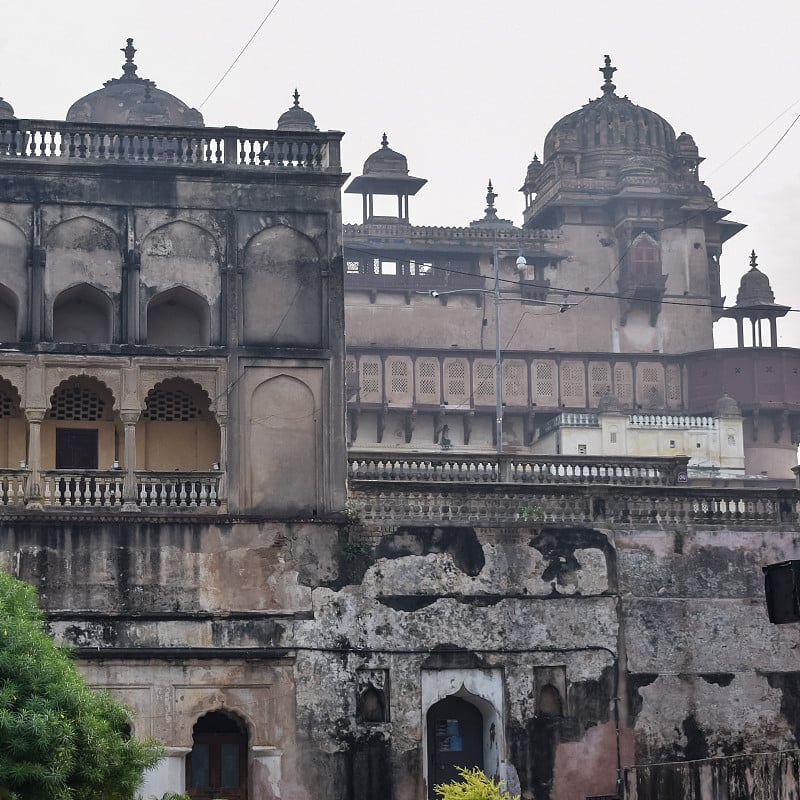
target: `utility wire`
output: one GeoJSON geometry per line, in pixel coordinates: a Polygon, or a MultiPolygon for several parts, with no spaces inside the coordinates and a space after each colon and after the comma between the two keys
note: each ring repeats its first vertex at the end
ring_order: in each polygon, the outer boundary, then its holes
{"type": "Polygon", "coordinates": [[[206,103],[216,91],[231,71],[258,34],[279,4],[280,0],[275,0],[274,4],[248,40],[242,48],[236,57],[203,101],[199,104],[198,109],[202,109],[206,103]]]}

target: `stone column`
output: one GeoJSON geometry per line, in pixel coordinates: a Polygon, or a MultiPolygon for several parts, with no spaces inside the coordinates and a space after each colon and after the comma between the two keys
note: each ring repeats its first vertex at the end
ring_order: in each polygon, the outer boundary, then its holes
{"type": "Polygon", "coordinates": [[[41,469],[41,423],[46,413],[46,409],[25,409],[25,414],[28,422],[29,432],[28,457],[29,477],[26,493],[26,505],[32,509],[42,509],[42,497],[40,473],[41,469]]]}
{"type": "Polygon", "coordinates": [[[219,464],[220,476],[218,488],[218,495],[220,502],[220,506],[222,510],[227,510],[227,482],[226,478],[227,472],[227,413],[218,412],[215,416],[219,425],[220,431],[220,437],[219,464]]]}
{"type": "Polygon", "coordinates": [[[124,425],[124,453],[125,475],[123,481],[123,490],[122,495],[123,503],[122,510],[132,512],[140,511],[136,477],[136,449],[135,428],[140,416],[140,410],[120,411],[120,417],[124,425]]]}

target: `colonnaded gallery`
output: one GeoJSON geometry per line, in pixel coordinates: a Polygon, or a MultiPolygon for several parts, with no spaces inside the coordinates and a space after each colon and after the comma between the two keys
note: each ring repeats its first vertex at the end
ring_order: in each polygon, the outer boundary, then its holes
{"type": "Polygon", "coordinates": [[[793,474],[800,423],[800,349],[777,347],[777,328],[790,306],[778,303],[758,262],[724,265],[743,276],[735,302],[720,296],[723,243],[741,229],[701,179],[701,155],[692,137],[617,92],[606,56],[600,96],[554,124],[533,162],[520,168],[524,209],[520,225],[500,217],[490,184],[484,210],[461,228],[411,225],[410,200],[425,186],[385,134],[352,180],[343,170],[338,131],[321,131],[296,94],[274,130],[205,127],[201,114],[139,75],[130,39],[121,75],[73,103],[62,121],[18,119],[9,101],[0,104],[0,566],[37,586],[54,635],[71,644],[90,685],[108,688],[131,707],[134,733],[161,738],[169,755],[148,777],[142,797],[182,790],[197,800],[430,800],[458,766],[480,766],[526,800],[795,798],[800,766],[800,679],[796,626],[769,624],[761,567],[798,557],[800,497],[793,474]],[[738,347],[714,350],[711,328],[721,316],[738,329],[738,347]],[[363,196],[363,219],[341,226],[341,190],[363,196]]]}

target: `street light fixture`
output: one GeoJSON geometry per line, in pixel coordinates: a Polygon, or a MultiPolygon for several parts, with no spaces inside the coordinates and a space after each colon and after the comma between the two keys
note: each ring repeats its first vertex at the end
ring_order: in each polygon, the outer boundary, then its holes
{"type": "Polygon", "coordinates": [[[467,293],[472,294],[478,293],[492,296],[494,305],[495,349],[495,383],[496,405],[496,452],[501,455],[503,451],[503,403],[500,325],[500,303],[506,301],[516,301],[532,305],[559,305],[559,312],[563,313],[576,304],[564,301],[558,302],[543,300],[526,300],[522,298],[502,297],[500,290],[499,261],[499,253],[514,252],[519,253],[515,263],[518,271],[523,272],[527,266],[527,261],[517,248],[499,248],[495,246],[492,251],[493,257],[494,284],[492,289],[459,289],[440,291],[430,290],[426,293],[434,298],[446,295],[467,293]]]}

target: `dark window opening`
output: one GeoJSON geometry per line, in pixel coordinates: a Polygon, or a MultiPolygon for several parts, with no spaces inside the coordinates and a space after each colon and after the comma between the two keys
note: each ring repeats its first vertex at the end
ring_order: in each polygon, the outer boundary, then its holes
{"type": "Polygon", "coordinates": [[[56,428],[56,469],[98,470],[98,430],[92,429],[56,428]]]}
{"type": "Polygon", "coordinates": [[[248,744],[246,729],[236,718],[222,712],[212,712],[200,718],[193,728],[193,748],[186,761],[186,778],[187,794],[194,800],[247,800],[247,760],[248,744]]]}

